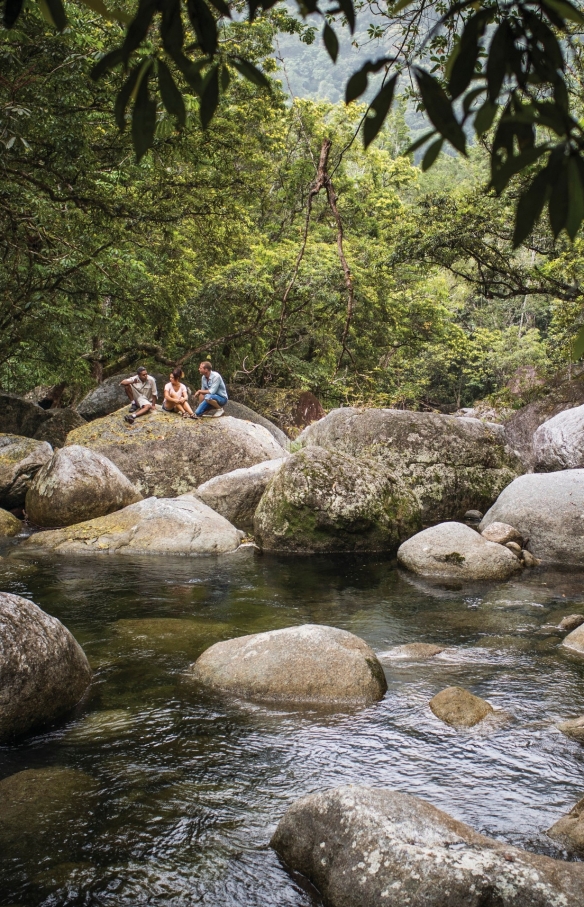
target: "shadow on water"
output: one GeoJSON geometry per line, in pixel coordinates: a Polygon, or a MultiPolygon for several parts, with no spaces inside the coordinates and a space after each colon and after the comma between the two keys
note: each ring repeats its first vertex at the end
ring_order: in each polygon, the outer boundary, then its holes
{"type": "Polygon", "coordinates": [[[401,789],[423,797],[481,831],[519,845],[555,853],[544,831],[584,793],[584,748],[560,735],[554,724],[584,711],[584,661],[559,649],[560,637],[541,629],[576,611],[584,611],[584,574],[531,573],[505,584],[458,589],[429,584],[403,574],[383,558],[258,558],[250,549],[221,559],[19,558],[17,548],[0,563],[0,588],[28,597],[64,622],[82,644],[96,673],[89,699],[65,723],[16,746],[0,748],[0,778],[13,778],[12,808],[0,812],[0,905],[19,907],[139,907],[143,905],[229,907],[317,907],[319,898],[302,880],[288,874],[268,847],[270,836],[289,803],[306,793],[350,782],[401,789]],[[264,707],[212,697],[184,682],[184,671],[206,647],[223,638],[309,622],[345,627],[368,641],[380,655],[390,686],[383,702],[361,711],[341,714],[264,707]],[[510,714],[509,720],[459,733],[437,721],[426,704],[437,691],[451,684],[461,684],[510,714]],[[444,644],[444,652],[429,660],[393,659],[391,647],[415,641],[444,644]],[[33,803],[18,771],[36,783],[33,803]]]}

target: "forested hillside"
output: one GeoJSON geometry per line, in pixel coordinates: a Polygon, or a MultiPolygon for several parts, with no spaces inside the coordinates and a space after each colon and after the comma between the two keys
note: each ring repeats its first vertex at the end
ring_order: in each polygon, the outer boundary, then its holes
{"type": "Polygon", "coordinates": [[[272,93],[233,78],[215,119],[204,133],[194,115],[199,99],[187,95],[187,126],[181,133],[162,107],[158,110],[154,151],[135,164],[129,123],[121,134],[110,112],[118,75],[94,83],[89,77],[97,46],[109,47],[111,29],[97,16],[70,5],[71,29],[61,37],[30,7],[14,30],[2,32],[0,48],[0,159],[3,171],[0,213],[4,245],[0,276],[0,385],[18,393],[37,385],[64,381],[81,388],[143,360],[164,367],[180,361],[188,376],[207,355],[230,381],[258,385],[302,386],[315,392],[327,406],[344,401],[370,401],[413,408],[463,406],[491,394],[501,393],[521,366],[543,377],[568,364],[581,313],[582,242],[569,243],[564,234],[556,243],[544,227],[518,253],[511,252],[512,206],[519,184],[501,200],[486,192],[488,151],[476,145],[468,159],[445,157],[425,175],[403,152],[411,139],[402,104],[367,153],[353,137],[365,105],[302,99],[290,104],[286,80],[276,60],[297,37],[275,38],[278,28],[291,26],[281,14],[257,18],[252,28],[237,22],[224,27],[222,40],[257,60],[272,77],[272,93]],[[332,141],[327,165],[339,203],[331,206],[324,189],[314,196],[309,223],[307,202],[324,139],[332,141]],[[344,270],[338,247],[339,229],[343,232],[344,270]]]}

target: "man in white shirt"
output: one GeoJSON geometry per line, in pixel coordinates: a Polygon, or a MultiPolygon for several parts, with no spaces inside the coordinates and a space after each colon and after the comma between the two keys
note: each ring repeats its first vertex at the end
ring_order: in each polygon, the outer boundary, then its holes
{"type": "Polygon", "coordinates": [[[120,386],[123,386],[127,395],[131,402],[130,412],[124,418],[129,424],[133,424],[136,418],[150,412],[155,410],[157,402],[157,388],[155,380],[152,376],[149,376],[145,367],[141,366],[137,369],[137,374],[120,382],[120,386]]]}

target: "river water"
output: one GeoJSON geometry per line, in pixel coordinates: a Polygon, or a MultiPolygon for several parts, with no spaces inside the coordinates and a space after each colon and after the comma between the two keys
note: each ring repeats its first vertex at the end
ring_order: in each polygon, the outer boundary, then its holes
{"type": "Polygon", "coordinates": [[[66,722],[15,746],[0,748],[0,779],[26,769],[47,769],[45,787],[50,790],[52,771],[68,767],[84,773],[89,793],[72,797],[67,810],[31,803],[29,814],[12,825],[10,853],[0,860],[0,904],[4,907],[117,907],[155,905],[167,907],[318,907],[319,898],[302,879],[289,875],[267,844],[286,807],[301,795],[348,782],[394,788],[423,797],[482,832],[528,848],[559,855],[543,832],[584,794],[584,748],[556,731],[557,721],[584,713],[584,661],[559,648],[560,638],[544,629],[568,614],[584,610],[584,575],[534,571],[508,583],[462,589],[432,586],[399,571],[390,560],[375,558],[277,558],[257,555],[250,548],[222,558],[19,558],[17,547],[0,565],[0,588],[29,598],[61,620],[81,643],[96,673],[90,696],[66,722]],[[320,623],[345,628],[365,639],[381,657],[390,685],[383,702],[357,712],[340,714],[253,705],[204,694],[184,679],[184,671],[206,647],[220,639],[304,623],[320,623]],[[486,725],[460,733],[435,719],[426,703],[441,689],[454,683],[468,688],[508,714],[486,725]],[[447,645],[445,652],[430,660],[395,659],[390,648],[417,640],[447,645]]]}

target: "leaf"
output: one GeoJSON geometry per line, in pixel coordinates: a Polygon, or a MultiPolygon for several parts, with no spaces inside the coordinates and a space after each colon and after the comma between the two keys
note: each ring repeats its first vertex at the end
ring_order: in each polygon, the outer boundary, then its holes
{"type": "Polygon", "coordinates": [[[184,30],[181,15],[180,0],[168,0],[162,6],[162,13],[160,27],[160,32],[164,48],[168,54],[174,57],[181,52],[184,42],[184,30]]]}
{"type": "Polygon", "coordinates": [[[122,47],[123,59],[126,64],[131,54],[141,45],[147,34],[154,14],[156,10],[156,0],[140,0],[137,13],[128,27],[122,47]]]}
{"type": "Polygon", "coordinates": [[[61,33],[66,28],[67,20],[63,5],[61,0],[38,0],[39,5],[45,19],[51,24],[61,33]]]}
{"type": "Polygon", "coordinates": [[[444,139],[441,137],[430,145],[425,154],[422,163],[422,170],[427,172],[435,162],[443,147],[444,139]]]}
{"type": "Polygon", "coordinates": [[[219,77],[218,79],[219,67],[216,63],[205,76],[203,83],[201,94],[200,111],[200,117],[203,128],[207,128],[213,117],[217,107],[219,99],[219,77]]]}
{"type": "Polygon", "coordinates": [[[140,81],[132,114],[132,136],[133,144],[136,155],[137,164],[153,144],[156,124],[156,102],[150,98],[148,85],[150,72],[146,71],[140,81]]]}
{"type": "Polygon", "coordinates": [[[432,130],[427,132],[422,136],[408,146],[404,153],[404,157],[412,153],[413,153],[421,147],[432,137],[436,134],[436,130],[432,130]]]}
{"type": "Polygon", "coordinates": [[[375,61],[366,63],[349,78],[346,86],[345,99],[345,103],[348,104],[355,100],[366,91],[368,84],[368,74],[377,72],[391,61],[385,57],[375,61]]]}
{"type": "Polygon", "coordinates": [[[459,45],[459,50],[453,62],[448,87],[452,97],[457,98],[466,90],[474,74],[479,51],[479,41],[484,34],[487,23],[493,18],[495,12],[491,9],[487,10],[482,9],[467,21],[459,45]]]}
{"type": "Polygon", "coordinates": [[[182,95],[175,82],[171,72],[165,62],[159,59],[158,62],[158,80],[159,88],[163,104],[168,113],[176,118],[178,124],[181,128],[185,126],[186,120],[186,109],[182,95]]]}
{"type": "Polygon", "coordinates": [[[97,81],[97,80],[109,70],[123,61],[123,54],[121,48],[117,48],[102,56],[91,71],[91,78],[97,81]]]}
{"type": "Polygon", "coordinates": [[[325,21],[323,31],[323,39],[325,46],[332,61],[335,63],[337,59],[339,48],[339,43],[336,34],[329,24],[329,23],[325,21]]]}
{"type": "Polygon", "coordinates": [[[411,4],[415,0],[399,0],[397,6],[393,7],[390,11],[392,15],[396,13],[401,11],[411,4]]]}
{"type": "Polygon", "coordinates": [[[508,21],[504,20],[497,29],[491,42],[489,49],[486,67],[486,75],[490,100],[494,103],[498,98],[506,75],[509,45],[513,45],[513,35],[508,21]]]}
{"type": "Polygon", "coordinates": [[[370,105],[370,111],[364,121],[363,126],[363,131],[364,147],[367,148],[378,134],[386,118],[392,103],[397,79],[397,74],[390,79],[386,85],[382,87],[370,105]],[[372,110],[373,116],[370,115],[372,110]]]}
{"type": "Polygon", "coordinates": [[[580,228],[584,215],[584,191],[582,183],[582,172],[578,166],[577,159],[571,156],[568,162],[567,170],[568,184],[569,204],[568,217],[566,223],[566,231],[573,242],[580,228]]]}
{"type": "Polygon", "coordinates": [[[125,113],[142,67],[142,64],[138,64],[131,72],[116,98],[114,109],[114,114],[116,122],[120,131],[124,131],[126,124],[125,113]]]}
{"type": "Polygon", "coordinates": [[[569,196],[567,166],[563,165],[560,170],[553,185],[549,202],[549,213],[550,225],[555,239],[560,233],[567,223],[569,208],[569,196]]]}
{"type": "Polygon", "coordinates": [[[584,354],[584,326],[582,326],[578,332],[573,342],[572,347],[572,361],[576,361],[581,358],[584,354]]]}
{"type": "Polygon", "coordinates": [[[221,88],[223,92],[226,92],[228,88],[231,81],[231,75],[227,66],[223,65],[221,69],[221,88]]]}
{"type": "Polygon", "coordinates": [[[218,42],[217,25],[214,17],[204,0],[187,0],[187,12],[201,48],[205,54],[214,55],[217,49],[218,42]]]}
{"type": "Polygon", "coordinates": [[[436,128],[457,150],[466,155],[466,140],[464,132],[457,120],[453,111],[452,106],[446,94],[435,78],[417,67],[415,73],[425,109],[431,122],[436,128]]]}
{"type": "Polygon", "coordinates": [[[463,100],[463,108],[465,115],[469,112],[473,103],[479,95],[480,96],[485,90],[485,86],[474,89],[466,94],[463,100]]]}
{"type": "Polygon", "coordinates": [[[550,174],[547,166],[538,173],[527,190],[523,192],[517,205],[513,241],[514,249],[523,243],[532,232],[536,223],[540,217],[544,206],[549,196],[549,180],[550,174]]]}
{"type": "Polygon", "coordinates": [[[19,16],[22,10],[24,0],[6,0],[4,7],[3,20],[4,27],[8,29],[12,28],[19,16]]]}
{"type": "Polygon", "coordinates": [[[575,22],[580,25],[584,24],[584,15],[580,10],[567,0],[546,0],[541,6],[550,7],[560,15],[564,19],[575,22]]]}
{"type": "Polygon", "coordinates": [[[355,29],[355,13],[352,0],[337,0],[339,11],[343,13],[347,20],[351,34],[353,34],[355,29]]]}
{"type": "Polygon", "coordinates": [[[110,10],[107,8],[103,0],[80,0],[83,4],[97,13],[107,20],[121,22],[128,25],[132,19],[131,15],[117,8],[110,10]]]}
{"type": "Polygon", "coordinates": [[[498,105],[487,99],[477,112],[475,117],[474,124],[476,135],[479,137],[488,131],[491,127],[495,117],[499,109],[498,105]]]}
{"type": "Polygon", "coordinates": [[[518,173],[525,168],[534,163],[544,154],[549,151],[549,146],[546,144],[538,146],[527,148],[518,155],[510,155],[502,165],[493,168],[490,186],[499,194],[504,190],[512,176],[518,173]]]}
{"type": "Polygon", "coordinates": [[[220,15],[228,18],[232,18],[230,9],[225,0],[208,0],[211,4],[220,14],[220,15]]]}
{"type": "Polygon", "coordinates": [[[251,63],[245,59],[239,58],[233,61],[233,64],[244,78],[256,85],[271,91],[271,83],[264,73],[251,63]]]}

